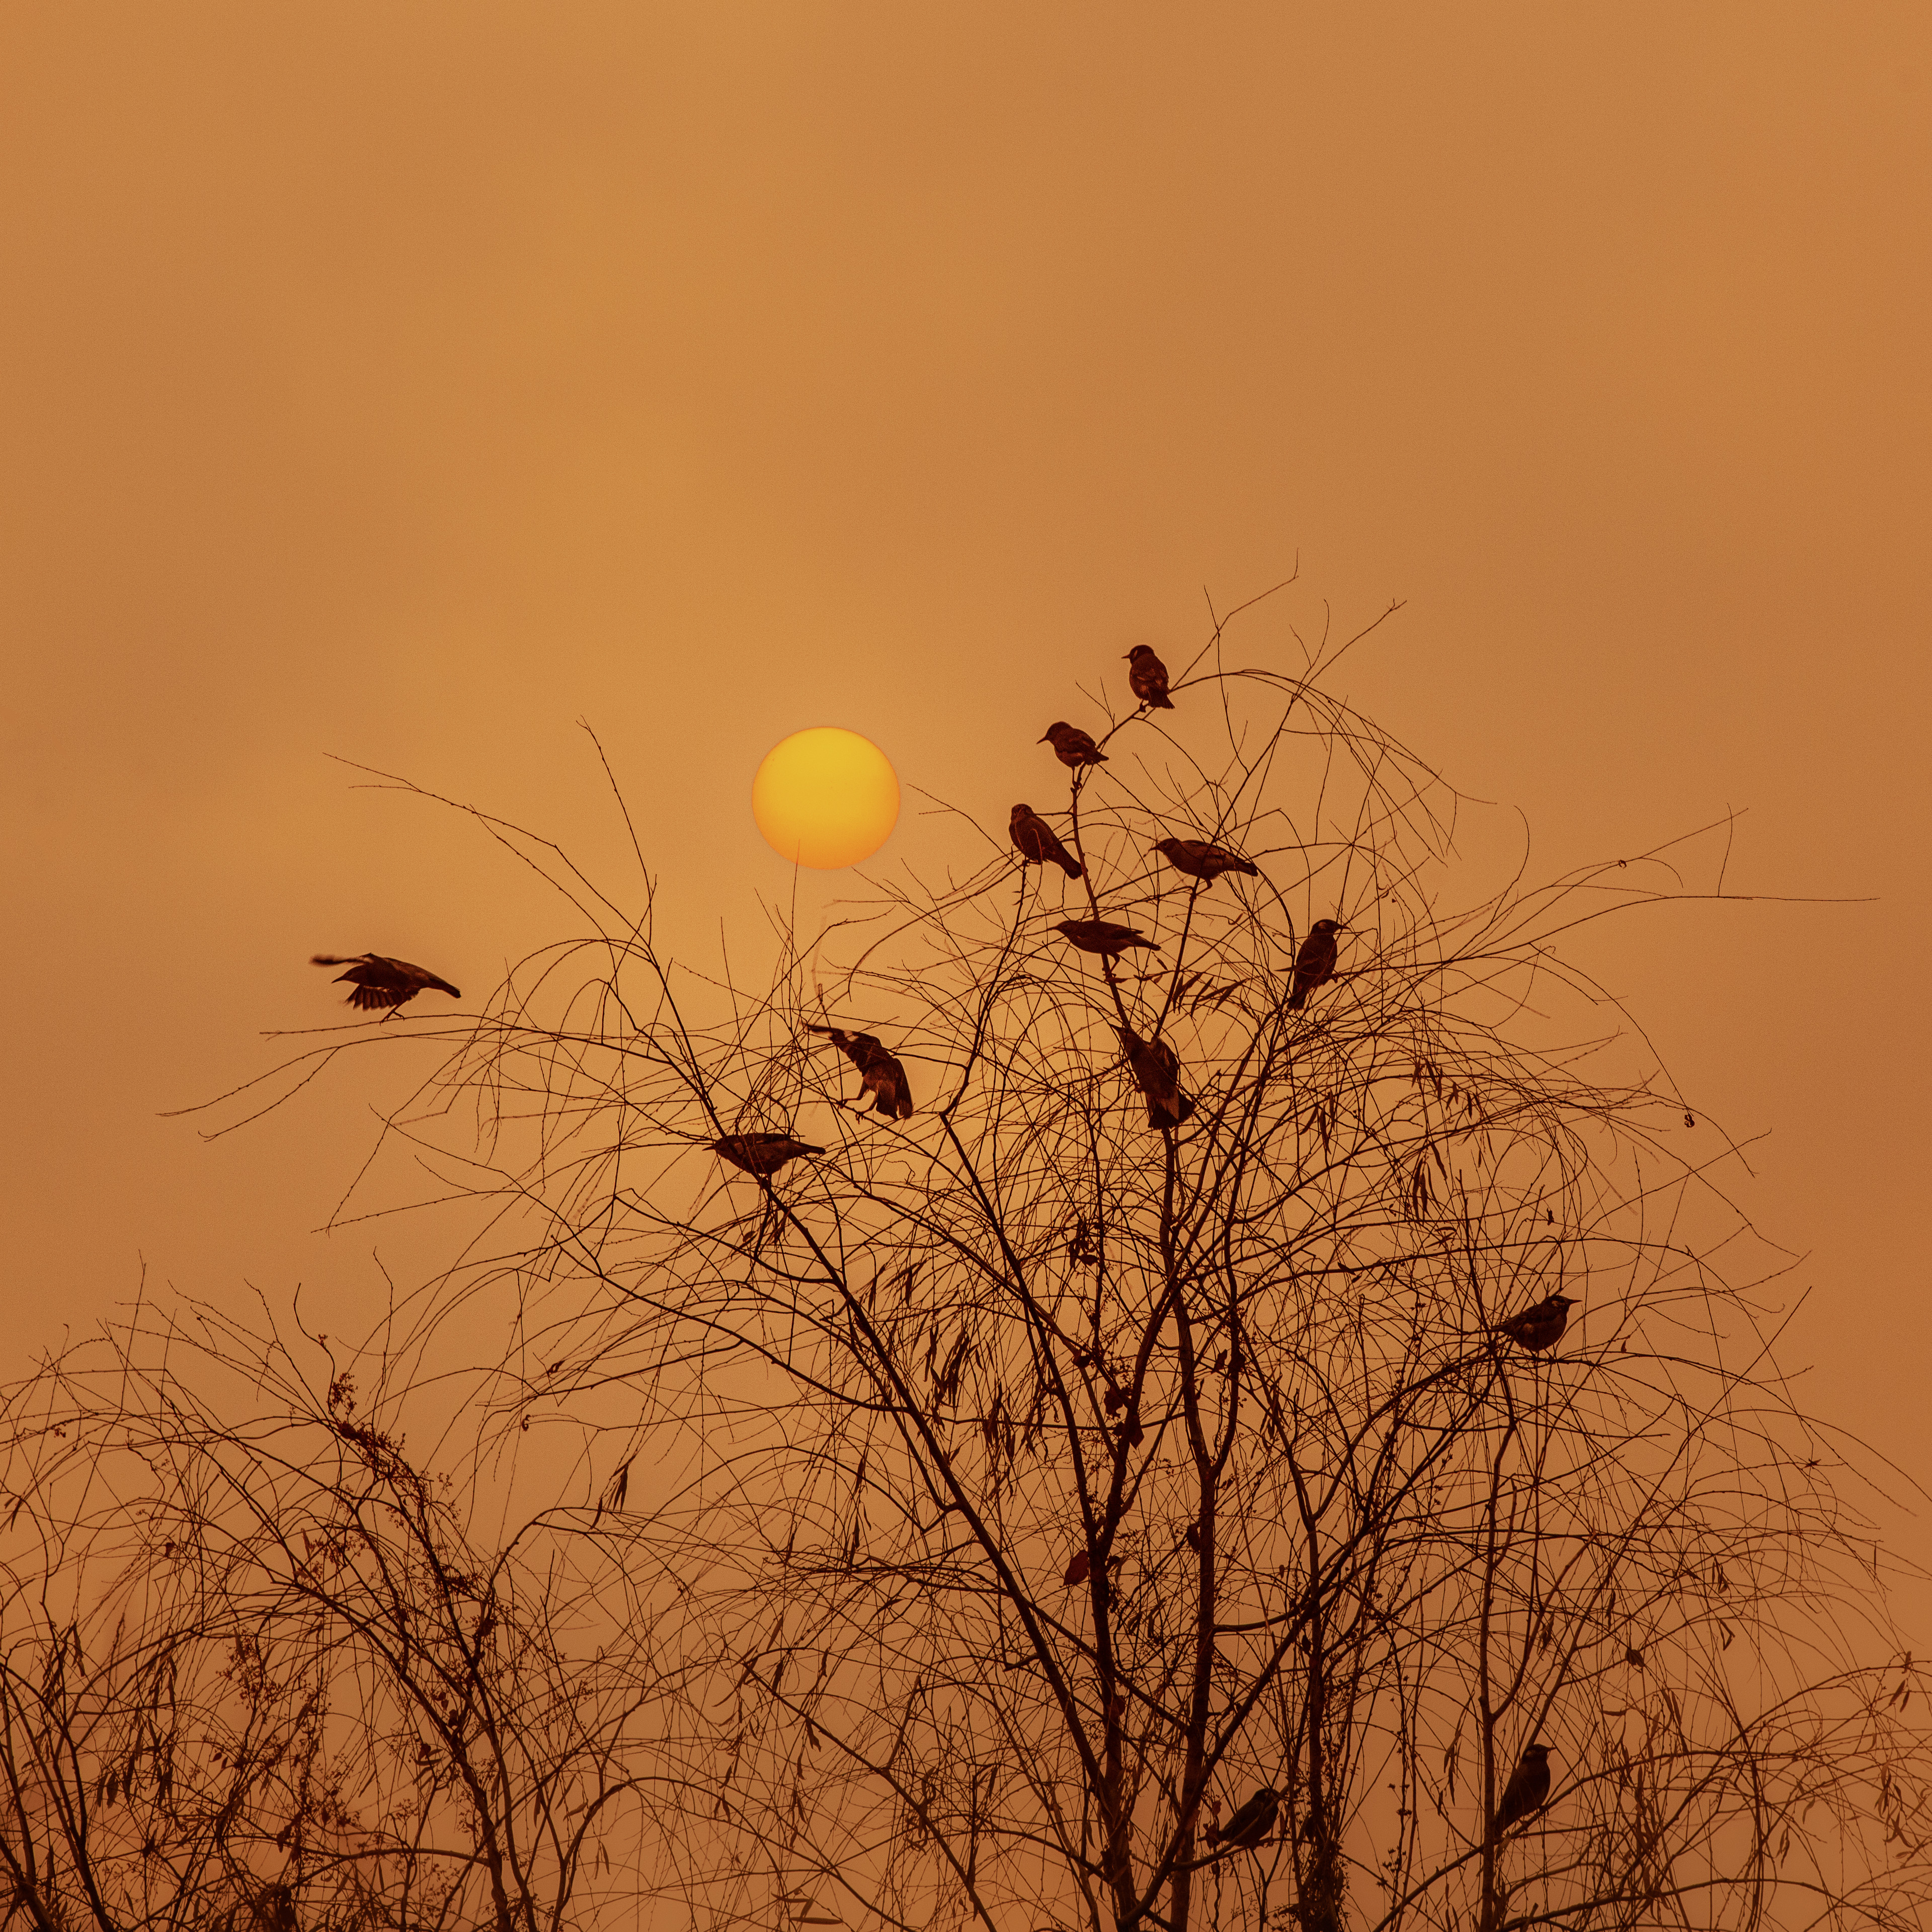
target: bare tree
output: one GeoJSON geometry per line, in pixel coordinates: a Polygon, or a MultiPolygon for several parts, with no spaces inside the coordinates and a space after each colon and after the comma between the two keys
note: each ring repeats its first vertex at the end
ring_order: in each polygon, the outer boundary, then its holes
{"type": "MultiPolygon", "coordinates": [[[[387,1139],[479,1213],[473,1240],[422,1298],[424,1331],[450,1337],[483,1305],[518,1310],[477,1426],[501,1455],[535,1422],[583,1431],[582,1498],[627,1502],[609,1560],[654,1648],[618,1676],[662,1688],[653,1731],[595,1730],[612,1772],[652,1783],[652,1817],[691,1924],[1378,1928],[1916,1924],[1926,1900],[1924,1743],[1839,1442],[1798,1412],[1769,1353],[1771,1256],[1716,1190],[1730,1144],[1692,1114],[1559,945],[1578,924],[1681,892],[1665,854],[1456,900],[1456,795],[1421,761],[1324,689],[1343,645],[1316,640],[1299,675],[1227,667],[1220,623],[1161,710],[1093,721],[1106,760],[1068,766],[1052,824],[1078,876],[996,836],[960,877],[888,884],[810,949],[782,925],[777,970],[752,990],[676,965],[654,942],[649,873],[632,907],[514,826],[478,819],[566,895],[586,931],[517,969],[478,1021],[388,1028],[445,1055],[387,1139]],[[909,1073],[917,1110],[882,1115],[825,1027],[871,1036],[909,1073]],[[822,1148],[772,1166],[718,1154],[760,1133],[822,1148]],[[1255,866],[1170,862],[1176,838],[1255,866]],[[1096,923],[1136,928],[1156,946],[1118,952],[1096,923]]],[[[424,1555],[364,1615],[371,1633],[424,1603],[460,1679],[493,1655],[424,1555]]],[[[539,1923],[493,1862],[478,1844],[500,1924],[539,1923]]],[[[370,1028],[290,1064],[304,1080],[370,1028]]]]}
{"type": "MultiPolygon", "coordinates": [[[[417,1468],[388,1420],[400,1391],[379,1385],[362,1406],[351,1370],[310,1388],[273,1330],[254,1332],[204,1310],[192,1326],[158,1322],[146,1311],[11,1391],[7,1412],[9,1564],[1,1576],[0,1837],[14,1916],[40,1928],[472,1928],[524,1932],[586,1923],[648,1892],[652,1725],[684,1703],[652,1676],[650,1622],[628,1596],[626,1569],[590,1510],[540,1517],[490,1547],[465,1534],[452,1495],[460,1480],[417,1468]]],[[[295,1347],[314,1361],[326,1346],[299,1334],[295,1347]]]]}

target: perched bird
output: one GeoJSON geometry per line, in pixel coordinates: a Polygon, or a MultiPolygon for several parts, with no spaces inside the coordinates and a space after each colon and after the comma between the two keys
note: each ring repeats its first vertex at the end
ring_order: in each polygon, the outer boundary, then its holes
{"type": "Polygon", "coordinates": [[[259,1932],[298,1932],[298,1922],[295,1912],[292,1890],[289,1886],[278,1885],[267,1887],[252,1906],[252,1917],[259,1932]]]}
{"type": "Polygon", "coordinates": [[[1541,1352],[1553,1346],[1565,1331],[1569,1310],[1576,1304],[1574,1299],[1558,1292],[1491,1326],[1492,1331],[1505,1335],[1530,1352],[1541,1352]]]}
{"type": "Polygon", "coordinates": [[[1102,920],[1061,921],[1054,928],[1081,950],[1112,958],[1133,947],[1159,950],[1158,944],[1145,938],[1133,928],[1102,920]]]}
{"type": "Polygon", "coordinates": [[[1216,878],[1231,871],[1258,877],[1258,868],[1247,860],[1205,841],[1172,838],[1162,841],[1154,848],[1184,874],[1202,880],[1210,886],[1216,878]]]}
{"type": "Polygon", "coordinates": [[[868,1094],[872,1094],[874,1110],[888,1117],[908,1118],[914,1109],[906,1076],[901,1062],[887,1051],[876,1037],[864,1032],[848,1034],[838,1028],[808,1025],[808,1030],[829,1036],[862,1073],[860,1099],[868,1094]]]}
{"type": "Polygon", "coordinates": [[[1195,1101],[1179,1090],[1178,1059],[1170,1046],[1160,1040],[1144,1040],[1130,1027],[1119,1026],[1115,1028],[1128,1058],[1136,1084],[1145,1100],[1149,1125],[1153,1127],[1179,1126],[1195,1110],[1195,1101]]]}
{"type": "Polygon", "coordinates": [[[1237,1810],[1223,1827],[1210,1827],[1204,1834],[1207,1842],[1252,1848],[1264,1841],[1274,1831],[1279,1814],[1280,1795],[1274,1788],[1263,1786],[1257,1790],[1237,1810]]]}
{"type": "Polygon", "coordinates": [[[1342,922],[1325,918],[1316,922],[1299,949],[1294,969],[1291,997],[1287,1004],[1290,1010],[1299,1010],[1304,1006],[1310,993],[1334,976],[1339,952],[1336,935],[1342,922]]]}
{"type": "Polygon", "coordinates": [[[1075,769],[1107,761],[1106,754],[1100,751],[1089,734],[1062,721],[1051,724],[1039,742],[1052,742],[1056,756],[1068,767],[1075,769]]]}
{"type": "Polygon", "coordinates": [[[761,1176],[770,1176],[788,1162],[800,1156],[823,1154],[824,1148],[800,1142],[789,1134],[760,1132],[730,1135],[707,1144],[722,1157],[746,1172],[761,1176]]]}
{"type": "Polygon", "coordinates": [[[1507,1786],[1492,1824],[1492,1835],[1499,1837],[1513,1825],[1540,1810],[1548,1798],[1552,1778],[1547,1760],[1547,1747],[1533,1742],[1525,1751],[1507,1786]]]}
{"type": "Polygon", "coordinates": [[[350,970],[337,976],[336,983],[352,982],[355,988],[346,1003],[359,1010],[398,1009],[425,988],[433,988],[460,999],[460,990],[422,967],[396,958],[368,953],[350,956],[313,955],[311,963],[318,966],[346,965],[350,970]]]}
{"type": "Polygon", "coordinates": [[[1090,1575],[1090,1559],[1088,1551],[1082,1550],[1076,1553],[1068,1564],[1064,1575],[1064,1584],[1068,1587],[1074,1587],[1088,1580],[1090,1575]]]}
{"type": "Polygon", "coordinates": [[[1150,708],[1174,709],[1168,693],[1168,674],[1163,662],[1150,646],[1142,644],[1126,655],[1130,664],[1129,682],[1135,696],[1150,708]]]}
{"type": "Polygon", "coordinates": [[[1071,856],[1050,826],[1025,803],[1016,803],[1012,806],[1010,821],[1010,838],[1025,862],[1043,865],[1051,862],[1063,866],[1069,878],[1078,879],[1083,876],[1083,866],[1071,856]]]}

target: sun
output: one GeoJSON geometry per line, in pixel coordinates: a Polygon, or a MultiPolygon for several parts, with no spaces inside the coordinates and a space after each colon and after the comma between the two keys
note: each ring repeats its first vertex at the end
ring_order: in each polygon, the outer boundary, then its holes
{"type": "Polygon", "coordinates": [[[758,768],[752,787],[753,814],[763,836],[782,856],[811,868],[835,870],[868,858],[885,842],[895,827],[900,807],[900,788],[892,766],[880,749],[861,735],[842,728],[819,726],[795,733],[772,748],[758,768]]]}

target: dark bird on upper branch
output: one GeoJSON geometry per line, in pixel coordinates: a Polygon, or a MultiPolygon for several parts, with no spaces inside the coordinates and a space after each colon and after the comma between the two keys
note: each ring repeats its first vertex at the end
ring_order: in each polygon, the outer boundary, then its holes
{"type": "Polygon", "coordinates": [[[1126,655],[1130,665],[1129,682],[1136,697],[1150,708],[1174,709],[1168,693],[1168,674],[1163,662],[1149,646],[1141,644],[1126,655]]]}
{"type": "Polygon", "coordinates": [[[770,1177],[788,1162],[800,1156],[823,1154],[824,1148],[802,1142],[788,1134],[760,1132],[728,1136],[707,1144],[722,1158],[747,1173],[770,1177]]]}
{"type": "Polygon", "coordinates": [[[1258,1788],[1234,1813],[1224,1827],[1210,1826],[1204,1835],[1208,1843],[1250,1847],[1258,1846],[1273,1833],[1278,1820],[1280,1795],[1273,1787],[1258,1788]]]}
{"type": "Polygon", "coordinates": [[[1569,1310],[1576,1304],[1574,1299],[1558,1292],[1509,1318],[1492,1324],[1492,1331],[1505,1335],[1530,1352],[1541,1352],[1555,1346],[1565,1331],[1569,1310]]]}
{"type": "Polygon", "coordinates": [[[1316,922],[1299,949],[1294,969],[1291,997],[1287,1004],[1290,1010],[1299,1010],[1305,1006],[1309,994],[1334,975],[1338,956],[1336,935],[1342,922],[1324,918],[1316,922]]]}
{"type": "Polygon", "coordinates": [[[460,990],[424,968],[396,958],[368,953],[360,956],[312,956],[311,964],[321,966],[346,965],[351,970],[338,976],[336,983],[352,982],[355,988],[346,1002],[358,1010],[398,1009],[425,988],[433,988],[460,999],[460,990]]]}
{"type": "Polygon", "coordinates": [[[1039,742],[1051,742],[1056,755],[1064,765],[1074,769],[1107,761],[1106,755],[1099,750],[1094,739],[1086,732],[1062,721],[1051,724],[1039,742]]]}
{"type": "Polygon", "coordinates": [[[1134,946],[1160,950],[1158,944],[1146,938],[1133,928],[1105,920],[1089,920],[1061,921],[1054,928],[1081,950],[1112,958],[1134,946]]]}
{"type": "Polygon", "coordinates": [[[1171,1047],[1161,1040],[1144,1040],[1130,1027],[1117,1026],[1116,1030],[1127,1055],[1135,1080],[1145,1100],[1149,1125],[1154,1127],[1178,1126],[1188,1119],[1195,1108],[1195,1101],[1179,1090],[1178,1059],[1171,1047]]]}
{"type": "Polygon", "coordinates": [[[1244,858],[1203,840],[1171,838],[1162,841],[1154,848],[1184,874],[1202,880],[1210,886],[1214,880],[1230,871],[1259,877],[1258,867],[1244,858]]]}
{"type": "Polygon", "coordinates": [[[1547,1760],[1547,1747],[1533,1742],[1525,1751],[1507,1786],[1492,1823],[1492,1835],[1499,1837],[1514,1824],[1534,1814],[1546,1804],[1551,1788],[1552,1775],[1547,1760]]]}
{"type": "Polygon", "coordinates": [[[838,1028],[808,1025],[809,1030],[829,1036],[859,1069],[862,1077],[860,1100],[868,1093],[874,1096],[874,1110],[888,1117],[909,1118],[914,1108],[903,1065],[875,1036],[863,1033],[848,1034],[838,1028]]]}
{"type": "Polygon", "coordinates": [[[1050,826],[1025,803],[1014,804],[1010,820],[1010,838],[1025,862],[1041,864],[1055,862],[1064,868],[1070,878],[1078,879],[1083,876],[1082,866],[1071,856],[1050,826]]]}

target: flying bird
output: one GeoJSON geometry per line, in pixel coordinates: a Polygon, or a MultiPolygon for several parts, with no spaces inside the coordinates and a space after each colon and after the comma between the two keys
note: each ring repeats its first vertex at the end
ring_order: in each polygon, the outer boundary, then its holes
{"type": "Polygon", "coordinates": [[[1012,806],[1010,821],[1010,838],[1025,862],[1043,865],[1051,862],[1062,866],[1070,878],[1078,879],[1083,876],[1083,868],[1069,853],[1051,827],[1025,803],[1016,803],[1012,806]]]}
{"type": "Polygon", "coordinates": [[[1060,921],[1054,928],[1079,950],[1112,958],[1133,947],[1159,950],[1158,944],[1146,938],[1133,928],[1102,920],[1060,921]]]}
{"type": "Polygon", "coordinates": [[[1204,880],[1210,886],[1217,878],[1230,871],[1258,877],[1258,868],[1249,860],[1206,841],[1169,838],[1158,843],[1154,848],[1182,874],[1204,880]]]}
{"type": "Polygon", "coordinates": [[[360,956],[312,956],[311,964],[320,966],[346,965],[350,970],[337,976],[336,983],[352,982],[354,988],[346,1002],[358,1010],[398,1009],[425,988],[436,988],[460,1000],[460,990],[424,968],[396,958],[368,953],[360,956]]]}
{"type": "Polygon", "coordinates": [[[1174,709],[1168,693],[1168,674],[1164,663],[1150,646],[1142,644],[1126,655],[1130,664],[1129,682],[1135,696],[1150,708],[1174,709]]]}
{"type": "Polygon", "coordinates": [[[823,1154],[824,1148],[802,1142],[790,1135],[766,1132],[755,1132],[724,1136],[707,1144],[728,1162],[749,1174],[769,1177],[789,1161],[800,1156],[823,1154]]]}
{"type": "Polygon", "coordinates": [[[1171,1047],[1161,1040],[1143,1040],[1131,1027],[1118,1026],[1115,1030],[1126,1052],[1137,1085],[1145,1100],[1149,1126],[1154,1127],[1178,1126],[1188,1119],[1195,1109],[1195,1101],[1179,1090],[1178,1059],[1171,1047]]]}
{"type": "Polygon", "coordinates": [[[874,1111],[890,1118],[908,1118],[914,1108],[903,1065],[874,1036],[866,1033],[848,1033],[838,1028],[808,1024],[809,1030],[829,1036],[862,1072],[861,1098],[872,1094],[874,1111]]]}
{"type": "Polygon", "coordinates": [[[1576,1304],[1574,1299],[1558,1292],[1517,1313],[1491,1325],[1492,1332],[1504,1334],[1529,1352],[1542,1352],[1553,1346],[1565,1332],[1569,1310],[1576,1304]]]}
{"type": "Polygon", "coordinates": [[[1108,761],[1088,733],[1064,722],[1058,722],[1050,725],[1039,742],[1051,742],[1056,755],[1065,766],[1074,769],[1108,761]]]}
{"type": "Polygon", "coordinates": [[[1223,1827],[1210,1827],[1204,1835],[1208,1843],[1252,1848],[1265,1840],[1274,1832],[1279,1815],[1280,1794],[1272,1788],[1264,1786],[1257,1790],[1234,1813],[1223,1827]]]}
{"type": "Polygon", "coordinates": [[[1324,918],[1316,922],[1299,949],[1294,969],[1291,997],[1287,1003],[1289,1010],[1299,1010],[1304,1006],[1310,993],[1334,976],[1339,954],[1336,935],[1342,922],[1324,918]]]}
{"type": "Polygon", "coordinates": [[[1534,1814],[1545,1804],[1551,1788],[1552,1775],[1547,1760],[1547,1748],[1540,1743],[1532,1743],[1525,1751],[1507,1786],[1492,1824],[1492,1836],[1499,1837],[1514,1824],[1534,1814]]]}

